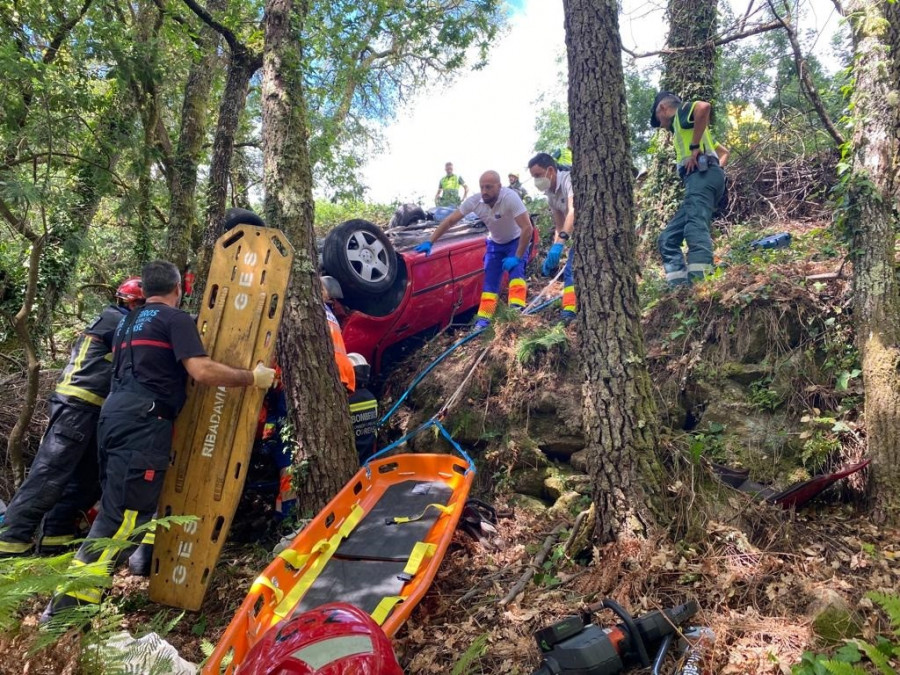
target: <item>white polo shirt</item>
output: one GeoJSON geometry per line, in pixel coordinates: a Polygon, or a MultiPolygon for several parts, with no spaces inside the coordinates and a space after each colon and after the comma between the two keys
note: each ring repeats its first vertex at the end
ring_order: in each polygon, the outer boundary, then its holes
{"type": "Polygon", "coordinates": [[[555,190],[551,189],[544,192],[551,209],[559,213],[564,217],[568,214],[568,207],[569,199],[572,194],[571,177],[569,171],[557,171],[557,185],[555,190]]]}
{"type": "Polygon", "coordinates": [[[528,211],[517,193],[506,187],[501,187],[498,198],[493,207],[489,206],[483,201],[480,192],[467,198],[458,208],[464,216],[470,213],[474,213],[487,225],[489,232],[489,238],[497,244],[505,244],[521,236],[521,229],[514,219],[528,211]]]}

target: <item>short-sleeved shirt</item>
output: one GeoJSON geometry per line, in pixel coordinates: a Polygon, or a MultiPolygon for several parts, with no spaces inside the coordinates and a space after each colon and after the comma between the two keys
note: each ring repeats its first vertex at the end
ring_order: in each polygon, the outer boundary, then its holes
{"type": "Polygon", "coordinates": [[[557,171],[557,184],[555,189],[550,189],[544,192],[545,196],[547,197],[550,208],[564,217],[568,214],[568,206],[570,197],[572,193],[571,179],[570,172],[566,171],[557,171]]]}
{"type": "Polygon", "coordinates": [[[490,206],[483,201],[480,193],[473,195],[465,200],[458,208],[464,216],[470,213],[474,213],[487,225],[489,232],[489,238],[497,244],[505,244],[521,236],[521,229],[514,219],[528,211],[517,193],[506,187],[501,187],[497,200],[494,205],[490,206]]]}
{"type": "Polygon", "coordinates": [[[138,310],[133,322],[130,315],[124,318],[115,331],[113,342],[113,393],[117,388],[117,381],[130,368],[136,381],[178,412],[185,402],[186,394],[187,372],[182,363],[184,359],[206,355],[194,321],[186,312],[161,303],[148,303],[138,310]]]}

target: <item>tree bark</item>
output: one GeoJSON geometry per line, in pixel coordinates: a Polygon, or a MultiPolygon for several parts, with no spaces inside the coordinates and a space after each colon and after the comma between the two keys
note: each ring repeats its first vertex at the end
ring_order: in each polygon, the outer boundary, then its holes
{"type": "Polygon", "coordinates": [[[211,158],[207,190],[206,219],[202,243],[199,250],[196,270],[196,282],[192,297],[202,298],[210,263],[210,254],[218,238],[223,232],[223,224],[230,173],[230,167],[234,150],[235,136],[248,94],[250,79],[262,64],[261,57],[238,43],[232,48],[224,91],[221,99],[211,158]]]}
{"type": "Polygon", "coordinates": [[[289,410],[297,444],[294,458],[300,512],[314,512],[323,507],[354,473],[357,463],[347,397],[337,371],[322,301],[315,261],[317,257],[313,231],[312,177],[308,149],[308,133],[302,71],[302,25],[308,11],[307,2],[290,0],[267,0],[262,82],[263,128],[263,158],[266,222],[282,230],[295,247],[295,263],[287,296],[278,346],[289,410]]]}
{"type": "MultiPolygon", "coordinates": [[[[192,65],[185,85],[179,137],[169,177],[170,206],[169,211],[169,229],[166,247],[166,258],[183,269],[190,255],[192,238],[197,226],[195,199],[198,166],[208,124],[208,112],[213,75],[219,59],[217,52],[219,35],[212,27],[203,24],[197,38],[198,48],[201,52],[197,61],[192,65]]],[[[226,8],[227,0],[210,0],[206,8],[211,12],[220,12],[226,8]]]]}
{"type": "Polygon", "coordinates": [[[865,418],[869,454],[872,459],[870,488],[875,521],[891,525],[900,522],[900,354],[900,295],[895,268],[895,235],[898,225],[897,208],[900,191],[900,84],[900,6],[885,1],[857,0],[847,4],[855,42],[853,109],[856,116],[852,141],[853,172],[847,185],[851,209],[847,217],[854,268],[854,313],[865,388],[865,418]]]}
{"type": "Polygon", "coordinates": [[[655,527],[661,504],[661,468],[657,456],[657,418],[646,363],[637,287],[636,238],[633,227],[633,187],[617,7],[616,0],[564,0],[569,77],[569,110],[574,159],[573,185],[576,217],[574,252],[579,307],[578,324],[585,377],[583,388],[583,419],[596,514],[595,533],[600,544],[632,536],[645,536],[655,527]]]}

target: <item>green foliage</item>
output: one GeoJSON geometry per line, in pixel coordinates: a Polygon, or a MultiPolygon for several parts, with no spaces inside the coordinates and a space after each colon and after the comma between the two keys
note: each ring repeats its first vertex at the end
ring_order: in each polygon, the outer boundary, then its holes
{"type": "Polygon", "coordinates": [[[750,383],[749,388],[749,402],[755,407],[762,411],[773,411],[779,407],[783,401],[783,398],[776,389],[772,387],[772,377],[767,377],[750,383]]]}
{"type": "Polygon", "coordinates": [[[558,584],[561,580],[556,573],[559,567],[565,560],[565,543],[559,543],[554,546],[547,557],[543,562],[539,571],[535,573],[533,578],[536,585],[543,586],[552,586],[558,584]]]}
{"type": "Polygon", "coordinates": [[[539,354],[548,353],[565,353],[568,348],[568,338],[564,326],[557,324],[550,327],[543,327],[528,335],[522,336],[519,340],[516,347],[516,360],[524,365],[533,363],[539,354]]]}
{"type": "Polygon", "coordinates": [[[381,226],[387,225],[398,205],[372,204],[357,200],[350,200],[341,202],[317,201],[315,207],[314,227],[317,234],[323,235],[340,224],[352,219],[364,219],[381,226]]]}
{"type": "Polygon", "coordinates": [[[460,657],[454,665],[451,671],[451,675],[466,675],[475,672],[472,667],[481,657],[486,651],[490,634],[486,632],[478,636],[460,657]]]}
{"type": "Polygon", "coordinates": [[[689,450],[691,457],[694,462],[699,462],[700,458],[703,457],[720,460],[724,458],[726,449],[724,435],[726,427],[718,422],[709,422],[706,429],[692,432],[689,446],[689,450]]]}
{"type": "Polygon", "coordinates": [[[874,645],[862,639],[850,640],[843,646],[830,656],[811,652],[804,652],[800,663],[792,666],[791,675],[866,675],[872,671],[861,666],[864,658],[873,664],[882,675],[899,675],[896,666],[900,657],[900,603],[900,595],[877,592],[869,592],[866,597],[878,604],[888,616],[891,625],[893,638],[879,636],[874,645]]]}

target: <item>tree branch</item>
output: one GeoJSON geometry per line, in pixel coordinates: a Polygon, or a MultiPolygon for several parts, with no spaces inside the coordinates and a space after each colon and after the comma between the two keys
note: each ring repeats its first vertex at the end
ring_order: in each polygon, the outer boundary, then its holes
{"type": "Polygon", "coordinates": [[[790,22],[790,13],[785,3],[785,8],[788,12],[786,20],[779,14],[772,0],[766,0],[773,14],[781,24],[786,32],[793,51],[795,68],[804,94],[814,108],[820,120],[828,133],[839,147],[844,144],[844,139],[829,117],[821,98],[810,75],[794,28],[790,22]]]}
{"type": "MultiPolygon", "coordinates": [[[[718,47],[738,40],[782,27],[781,22],[777,21],[767,22],[730,35],[714,37],[711,41],[712,45],[718,47]]],[[[709,46],[707,43],[700,45],[693,45],[682,47],[665,48],[656,51],[639,53],[628,49],[623,46],[622,51],[636,59],[645,58],[653,56],[678,53],[703,49],[709,46]]]]}
{"type": "Polygon", "coordinates": [[[238,51],[249,51],[231,30],[216,20],[205,8],[201,6],[194,0],[182,0],[186,5],[199,18],[211,28],[221,35],[229,45],[230,50],[234,53],[238,51]]]}

